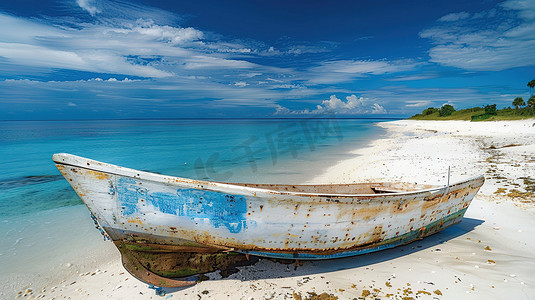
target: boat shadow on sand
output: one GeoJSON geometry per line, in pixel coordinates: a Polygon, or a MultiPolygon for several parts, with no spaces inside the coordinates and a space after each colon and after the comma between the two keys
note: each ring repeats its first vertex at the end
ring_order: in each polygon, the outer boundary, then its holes
{"type": "MultiPolygon", "coordinates": [[[[207,280],[235,280],[246,281],[292,277],[334,272],[344,270],[361,268],[410,255],[425,250],[436,247],[435,251],[442,251],[440,245],[450,240],[460,237],[473,230],[478,226],[484,223],[484,220],[469,218],[464,217],[460,223],[445,229],[432,235],[405,245],[371,253],[349,257],[324,260],[289,262],[281,262],[266,258],[260,258],[256,263],[243,267],[238,267],[239,271],[223,279],[218,271],[207,274],[201,277],[207,280]]],[[[162,288],[164,293],[171,293],[191,288],[189,287],[183,287],[179,288],[162,288]]]]}

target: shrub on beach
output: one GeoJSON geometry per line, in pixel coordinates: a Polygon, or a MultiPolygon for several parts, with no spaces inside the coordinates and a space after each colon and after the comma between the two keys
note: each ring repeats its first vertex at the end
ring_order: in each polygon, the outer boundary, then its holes
{"type": "Polygon", "coordinates": [[[426,109],[422,112],[422,116],[423,115],[425,116],[430,115],[436,112],[439,112],[439,109],[432,107],[430,107],[426,109]]]}
{"type": "Polygon", "coordinates": [[[478,121],[488,119],[493,116],[496,116],[497,114],[496,104],[491,104],[493,105],[486,105],[484,108],[485,112],[484,114],[476,115],[472,116],[471,120],[474,121],[478,121]]]}
{"type": "Polygon", "coordinates": [[[442,106],[439,111],[439,116],[442,117],[448,116],[452,115],[453,112],[455,112],[455,110],[453,106],[448,104],[446,104],[442,106]]]}
{"type": "Polygon", "coordinates": [[[485,114],[490,115],[497,115],[496,104],[491,104],[493,105],[487,105],[484,107],[485,111],[485,114]]]}

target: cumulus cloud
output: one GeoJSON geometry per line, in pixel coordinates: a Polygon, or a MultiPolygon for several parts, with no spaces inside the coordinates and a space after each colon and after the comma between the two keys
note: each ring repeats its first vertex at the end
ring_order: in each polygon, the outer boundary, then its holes
{"type": "Polygon", "coordinates": [[[371,113],[374,114],[386,114],[387,112],[384,107],[376,103],[375,102],[372,106],[372,110],[371,113]]]}
{"type": "Polygon", "coordinates": [[[347,97],[345,102],[334,95],[331,95],[329,100],[322,101],[321,105],[318,105],[316,110],[320,112],[324,112],[326,111],[330,112],[343,113],[350,113],[359,110],[363,105],[364,100],[361,96],[359,99],[356,95],[352,95],[347,97]]]}
{"type": "Polygon", "coordinates": [[[275,115],[298,115],[321,114],[338,114],[345,115],[368,114],[386,114],[387,112],[384,107],[377,103],[373,103],[371,99],[360,97],[354,95],[347,96],[345,101],[336,97],[336,95],[331,95],[328,100],[324,100],[313,110],[303,109],[305,110],[291,110],[285,107],[277,105],[275,115]]]}
{"type": "Polygon", "coordinates": [[[420,32],[420,37],[430,39],[435,46],[430,49],[429,53],[431,61],[442,65],[477,71],[498,71],[516,67],[535,66],[535,1],[529,0],[508,0],[491,10],[472,14],[465,12],[450,14],[439,19],[440,23],[433,27],[420,32]]]}

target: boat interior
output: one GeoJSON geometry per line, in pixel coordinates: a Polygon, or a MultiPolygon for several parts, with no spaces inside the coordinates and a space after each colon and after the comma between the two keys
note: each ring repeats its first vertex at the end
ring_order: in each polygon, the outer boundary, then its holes
{"type": "Polygon", "coordinates": [[[263,189],[272,190],[282,192],[310,193],[317,194],[343,194],[347,195],[356,194],[375,194],[394,193],[411,192],[439,187],[441,186],[412,183],[364,183],[342,184],[305,185],[264,184],[233,183],[235,185],[263,189]]]}

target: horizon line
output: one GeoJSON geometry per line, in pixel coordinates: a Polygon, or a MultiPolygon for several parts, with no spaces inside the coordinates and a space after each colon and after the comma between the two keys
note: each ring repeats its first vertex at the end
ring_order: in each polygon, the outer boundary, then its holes
{"type": "Polygon", "coordinates": [[[99,118],[91,119],[39,119],[35,120],[27,119],[0,120],[0,122],[30,122],[32,121],[37,122],[48,121],[52,122],[59,121],[161,121],[184,120],[282,120],[317,119],[386,119],[396,120],[401,119],[405,119],[408,117],[292,117],[284,118],[262,117],[210,117],[208,118],[107,118],[97,119],[99,118]]]}

